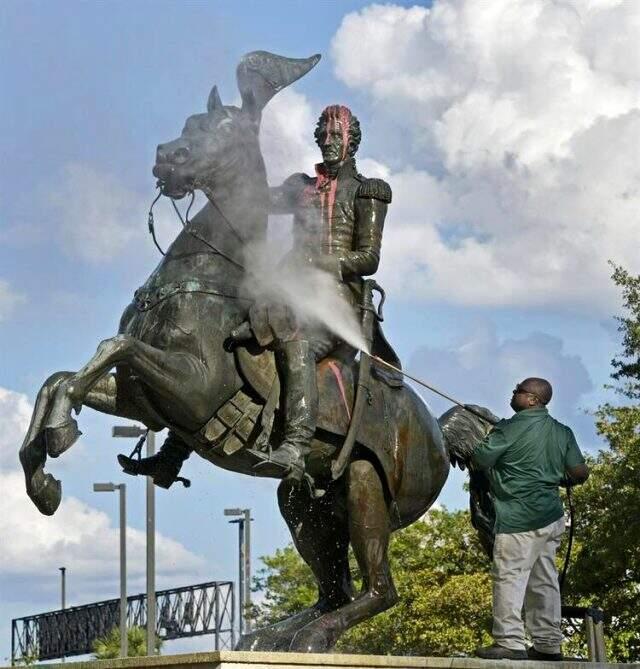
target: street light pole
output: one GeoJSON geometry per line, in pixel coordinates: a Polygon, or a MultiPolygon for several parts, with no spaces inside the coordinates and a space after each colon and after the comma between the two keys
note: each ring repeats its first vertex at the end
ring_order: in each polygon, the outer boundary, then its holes
{"type": "MultiPolygon", "coordinates": [[[[147,655],[151,656],[155,654],[156,620],[155,575],[155,487],[152,477],[146,476],[146,579],[147,601],[147,655]]],[[[155,453],[155,432],[149,431],[147,435],[146,446],[146,455],[151,458],[155,453]]]]}
{"type": "Polygon", "coordinates": [[[244,597],[245,614],[244,621],[246,633],[250,632],[252,627],[251,620],[251,514],[250,509],[244,509],[244,520],[243,524],[244,528],[244,569],[245,573],[244,577],[245,587],[244,597]]]}
{"type": "Polygon", "coordinates": [[[128,656],[127,611],[126,568],[126,484],[100,483],[93,483],[93,490],[96,492],[108,492],[119,491],[120,538],[120,656],[124,658],[128,656]]]}
{"type": "Polygon", "coordinates": [[[63,611],[66,607],[66,567],[60,567],[59,569],[61,573],[61,608],[63,611]]]}
{"type": "Polygon", "coordinates": [[[239,630],[240,636],[251,631],[251,623],[250,619],[251,605],[251,592],[250,543],[251,533],[250,529],[251,521],[251,513],[250,509],[231,508],[229,509],[224,509],[224,516],[239,516],[241,517],[228,522],[238,524],[239,534],[239,573],[238,592],[239,630]]]}
{"type": "Polygon", "coordinates": [[[128,654],[127,606],[126,567],[126,484],[119,484],[117,487],[119,491],[120,531],[120,635],[120,649],[121,657],[126,658],[128,654]]]}
{"type": "MultiPolygon", "coordinates": [[[[146,635],[147,639],[147,656],[155,655],[156,629],[155,567],[155,488],[152,477],[146,476],[146,591],[147,613],[146,635]]],[[[146,456],[151,458],[155,453],[155,433],[139,426],[130,425],[128,426],[113,426],[112,431],[112,437],[137,438],[146,437],[146,456]]]]}

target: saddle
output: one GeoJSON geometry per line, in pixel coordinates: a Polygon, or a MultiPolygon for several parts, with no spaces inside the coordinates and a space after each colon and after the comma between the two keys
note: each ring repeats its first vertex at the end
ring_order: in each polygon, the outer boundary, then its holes
{"type": "MultiPolygon", "coordinates": [[[[279,423],[279,382],[274,353],[254,343],[235,348],[237,366],[246,384],[212,418],[199,433],[204,450],[211,449],[220,454],[230,455],[245,447],[267,450],[272,430],[276,431],[279,423]]],[[[371,378],[368,382],[365,409],[357,431],[356,443],[368,449],[378,460],[386,476],[389,489],[393,496],[395,485],[395,463],[393,450],[394,438],[395,394],[401,391],[404,386],[401,374],[390,372],[373,360],[371,378]]],[[[346,436],[350,426],[358,377],[358,367],[353,349],[345,344],[317,364],[317,381],[319,396],[318,429],[340,438],[346,436]]],[[[379,325],[375,323],[372,354],[399,368],[399,359],[385,338],[379,325]]]]}

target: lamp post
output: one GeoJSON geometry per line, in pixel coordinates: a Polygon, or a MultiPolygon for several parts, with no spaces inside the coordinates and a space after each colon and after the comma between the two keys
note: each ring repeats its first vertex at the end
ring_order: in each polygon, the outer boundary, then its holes
{"type": "Polygon", "coordinates": [[[110,492],[119,491],[120,539],[120,655],[124,658],[128,656],[127,616],[126,568],[126,484],[100,483],[94,483],[93,488],[94,492],[110,492]]]}
{"type": "Polygon", "coordinates": [[[239,613],[239,630],[240,636],[251,631],[251,624],[249,616],[251,607],[251,567],[250,563],[251,557],[250,552],[251,530],[251,509],[229,508],[224,510],[224,516],[239,516],[241,517],[228,522],[238,524],[239,534],[239,613]]]}
{"type": "MultiPolygon", "coordinates": [[[[66,567],[60,567],[59,569],[61,577],[61,609],[64,610],[66,609],[66,567]]],[[[66,657],[63,655],[61,659],[62,663],[65,663],[66,657]]]]}
{"type": "Polygon", "coordinates": [[[59,570],[61,573],[61,608],[63,611],[66,607],[66,567],[60,567],[59,570]]]}
{"type": "MultiPolygon", "coordinates": [[[[155,488],[152,477],[146,476],[146,584],[147,618],[146,630],[147,634],[147,656],[155,655],[156,627],[155,569],[155,488]]],[[[140,426],[133,425],[129,426],[112,426],[112,436],[116,438],[140,438],[146,435],[146,456],[151,458],[155,453],[155,433],[140,426]]]]}

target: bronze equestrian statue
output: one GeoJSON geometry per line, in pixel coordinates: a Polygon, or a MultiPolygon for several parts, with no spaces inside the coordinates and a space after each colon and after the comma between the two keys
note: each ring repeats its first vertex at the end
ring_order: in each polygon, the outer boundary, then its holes
{"type": "MultiPolygon", "coordinates": [[[[293,254],[333,274],[344,296],[357,309],[365,292],[361,276],[375,272],[379,259],[382,224],[391,193],[387,184],[358,176],[353,159],[359,136],[356,119],[343,107],[327,108],[315,134],[324,156],[316,178],[296,174],[270,195],[259,140],[260,115],[270,98],[313,68],[320,58],[292,59],[255,51],[243,57],[236,74],[243,106],[223,105],[214,86],[205,113],[189,117],[180,138],[159,146],[154,170],[163,194],[175,200],[200,189],[209,201],[184,227],[124,312],[117,335],[100,343],[95,354],[78,372],[56,372],[42,385],[20,454],[28,494],[42,514],[53,515],[61,501],[61,483],[44,470],[47,456],[56,458],[73,445],[80,433],[71,411],[87,406],[108,414],[139,421],[153,431],[169,428],[169,437],[153,462],[119,458],[129,473],[151,473],[156,484],[168,487],[175,481],[182,461],[193,451],[218,466],[235,472],[281,479],[277,498],[295,545],[316,576],[319,593],[317,604],[302,613],[241,638],[239,650],[330,651],[343,631],[392,606],[398,600],[386,555],[390,534],[420,518],[437,498],[453,462],[465,462],[482,429],[447,430],[457,425],[455,411],[439,423],[422,400],[401,378],[389,374],[363,353],[356,363],[353,350],[322,329],[290,331],[277,317],[278,305],[253,305],[244,290],[248,248],[266,238],[268,208],[295,213],[297,238],[293,254]],[[353,593],[347,555],[351,544],[362,574],[362,592],[353,593]],[[346,442],[344,476],[331,467],[346,442]],[[315,487],[299,484],[302,475],[312,477],[315,487]],[[356,406],[362,419],[351,423],[356,406]],[[282,371],[283,387],[280,393],[278,369],[282,371]]],[[[371,353],[399,365],[376,322],[382,317],[369,300],[363,301],[363,322],[372,322],[371,353]]]]}
{"type": "MultiPolygon", "coordinates": [[[[375,273],[379,265],[383,226],[387,207],[391,200],[391,188],[381,179],[366,179],[357,172],[354,157],[360,143],[361,133],[359,121],[346,106],[331,105],[322,112],[314,134],[324,160],[315,166],[316,177],[295,173],[279,187],[270,189],[269,214],[294,214],[294,247],[284,262],[300,274],[314,267],[329,273],[335,281],[337,293],[359,312],[362,284],[361,277],[375,273]]],[[[236,344],[254,338],[261,347],[272,346],[283,392],[283,441],[265,457],[265,463],[281,466],[287,477],[300,482],[306,469],[305,461],[311,450],[311,442],[316,431],[318,408],[318,393],[315,363],[338,351],[345,344],[323,324],[300,322],[288,304],[256,304],[250,309],[249,320],[231,333],[229,343],[236,344]]],[[[128,473],[150,475],[162,485],[174,481],[186,453],[184,445],[172,438],[158,454],[142,460],[120,457],[120,462],[128,473]]],[[[167,175],[167,166],[158,166],[155,172],[161,179],[167,175]]]]}

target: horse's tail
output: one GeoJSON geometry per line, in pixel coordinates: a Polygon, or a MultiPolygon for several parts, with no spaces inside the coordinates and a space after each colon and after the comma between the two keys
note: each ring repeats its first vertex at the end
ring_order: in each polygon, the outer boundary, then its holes
{"type": "Polygon", "coordinates": [[[471,457],[475,449],[488,433],[491,425],[499,419],[486,408],[470,405],[477,412],[487,416],[488,422],[457,405],[445,412],[438,420],[444,436],[446,445],[452,465],[469,471],[470,507],[472,525],[478,532],[481,543],[488,555],[492,557],[494,539],[495,509],[486,474],[473,468],[471,464],[471,457]]]}

